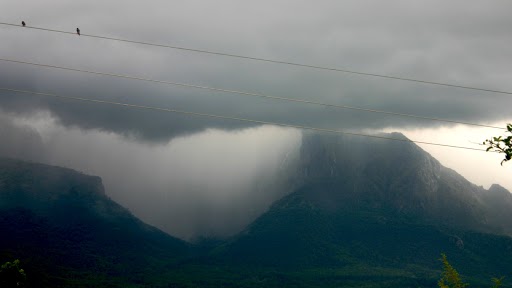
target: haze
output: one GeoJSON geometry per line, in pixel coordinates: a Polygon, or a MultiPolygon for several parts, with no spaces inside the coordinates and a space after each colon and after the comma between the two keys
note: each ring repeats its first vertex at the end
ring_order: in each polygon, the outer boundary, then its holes
{"type": "MultiPolygon", "coordinates": [[[[2,22],[19,24],[23,20],[30,26],[73,31],[79,26],[83,34],[94,34],[301,63],[506,91],[512,91],[510,63],[512,39],[510,35],[512,3],[504,1],[412,1],[261,1],[248,3],[231,0],[210,2],[198,1],[28,1],[2,0],[2,22]]],[[[72,168],[102,177],[110,196],[144,220],[184,239],[206,236],[226,236],[238,231],[260,214],[275,200],[290,192],[278,180],[283,163],[291,164],[300,147],[301,131],[238,122],[136,110],[38,97],[2,91],[0,95],[0,154],[72,168]]],[[[510,95],[426,85],[336,73],[166,49],[12,27],[0,26],[0,58],[23,60],[63,66],[294,98],[500,126],[512,122],[510,95]]],[[[134,81],[40,68],[0,61],[0,87],[20,89],[268,121],[351,131],[401,131],[411,139],[480,148],[482,140],[501,134],[500,130],[471,128],[438,122],[335,109],[134,81]]],[[[478,185],[500,184],[512,191],[510,165],[499,166],[500,156],[488,153],[424,146],[425,150],[478,185]]]]}

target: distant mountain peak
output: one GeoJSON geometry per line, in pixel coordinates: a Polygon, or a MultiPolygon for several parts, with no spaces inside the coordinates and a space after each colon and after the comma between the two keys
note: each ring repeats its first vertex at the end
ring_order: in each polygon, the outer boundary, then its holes
{"type": "Polygon", "coordinates": [[[0,158],[0,235],[0,261],[7,255],[15,255],[24,262],[37,263],[27,269],[34,282],[31,287],[68,287],[76,285],[74,277],[65,270],[94,271],[91,275],[75,275],[84,282],[86,277],[102,275],[104,282],[84,286],[122,287],[125,285],[111,285],[117,281],[111,276],[121,273],[130,274],[127,278],[134,277],[130,282],[140,281],[139,276],[132,276],[148,269],[164,269],[152,263],[152,268],[148,268],[146,261],[151,257],[172,263],[188,254],[188,244],[138,220],[129,211],[106,196],[100,177],[86,175],[70,169],[4,158],[0,158]],[[66,285],[41,285],[41,281],[46,281],[47,274],[55,278],[53,284],[65,280],[71,282],[66,285]],[[35,270],[47,271],[35,276],[35,270]],[[101,269],[90,268],[102,266],[101,269]]]}
{"type": "MultiPolygon", "coordinates": [[[[494,231],[498,233],[512,233],[512,222],[503,220],[507,214],[512,220],[512,195],[499,185],[493,186],[488,191],[471,183],[455,171],[445,167],[436,159],[412,142],[391,141],[382,139],[375,139],[346,135],[333,135],[317,133],[304,133],[300,156],[294,177],[297,189],[311,203],[327,209],[338,209],[359,206],[386,208],[399,214],[417,218],[430,223],[442,223],[456,227],[463,227],[485,231],[494,231]],[[505,203],[511,202],[508,213],[501,203],[498,210],[494,204],[497,199],[505,203]]],[[[378,136],[408,140],[402,133],[382,133],[378,136]]]]}
{"type": "Polygon", "coordinates": [[[492,184],[489,189],[488,189],[490,193],[494,193],[504,195],[509,195],[512,193],[502,186],[498,184],[492,184]]]}

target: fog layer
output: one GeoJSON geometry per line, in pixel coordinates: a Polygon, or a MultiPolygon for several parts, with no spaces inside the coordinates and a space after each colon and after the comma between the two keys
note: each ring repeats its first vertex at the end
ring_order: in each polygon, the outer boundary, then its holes
{"type": "Polygon", "coordinates": [[[294,164],[300,147],[301,133],[295,130],[264,126],[229,132],[211,129],[196,135],[176,138],[166,143],[151,144],[129,141],[116,134],[92,130],[69,129],[59,125],[47,114],[43,113],[29,119],[2,115],[0,131],[4,140],[0,146],[0,155],[72,168],[85,173],[101,176],[109,196],[129,209],[144,221],[158,227],[172,235],[189,240],[199,237],[225,237],[239,231],[267,209],[272,202],[290,192],[291,187],[283,181],[288,168],[294,164]]]}

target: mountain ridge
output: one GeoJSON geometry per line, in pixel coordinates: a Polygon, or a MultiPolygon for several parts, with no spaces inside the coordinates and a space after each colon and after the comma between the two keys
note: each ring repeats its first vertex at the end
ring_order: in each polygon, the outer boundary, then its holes
{"type": "Polygon", "coordinates": [[[4,158],[0,158],[0,230],[3,236],[0,240],[0,260],[8,260],[13,257],[21,259],[29,276],[29,284],[34,287],[65,287],[124,286],[130,283],[151,282],[151,270],[163,272],[164,267],[155,266],[151,256],[166,262],[165,267],[172,267],[190,255],[190,244],[170,236],[154,227],[147,225],[135,217],[127,210],[107,197],[100,178],[96,176],[90,176],[65,168],[4,158]]]}
{"type": "Polygon", "coordinates": [[[439,162],[416,145],[411,143],[370,142],[361,138],[311,134],[305,136],[301,150],[301,162],[294,172],[298,188],[292,193],[273,204],[269,210],[239,234],[213,252],[220,263],[253,264],[257,266],[284,267],[291,270],[298,269],[307,270],[320,267],[345,271],[346,275],[332,274],[332,287],[344,285],[351,274],[360,274],[380,267],[392,271],[396,269],[408,275],[403,278],[380,282],[383,288],[407,282],[410,287],[425,286],[436,287],[436,270],[440,265],[439,258],[441,253],[446,253],[457,264],[464,263],[459,271],[470,276],[472,283],[486,284],[485,275],[505,275],[512,267],[512,242],[509,218],[512,202],[502,201],[511,197],[509,192],[496,186],[488,191],[471,183],[453,170],[442,166],[439,162]],[[493,200],[502,204],[501,209],[495,210],[493,200]]]}
{"type": "MultiPolygon", "coordinates": [[[[487,190],[472,183],[452,169],[445,167],[436,159],[413,143],[395,143],[376,140],[370,142],[359,137],[306,134],[301,150],[302,160],[296,173],[305,175],[302,183],[317,183],[324,182],[337,183],[343,191],[343,197],[355,197],[365,199],[377,205],[376,201],[383,201],[399,210],[407,210],[411,213],[426,213],[425,217],[446,221],[456,220],[454,224],[486,230],[490,226],[497,230],[506,231],[507,235],[512,235],[512,223],[505,221],[498,221],[493,210],[488,208],[491,194],[496,194],[496,190],[501,191],[500,195],[506,199],[512,196],[506,189],[498,189],[496,185],[487,190]],[[471,217],[472,223],[461,219],[471,217]],[[451,213],[442,216],[442,211],[451,213]],[[350,188],[343,185],[350,183],[350,188]]],[[[406,138],[401,133],[395,133],[390,136],[406,138]]],[[[331,195],[331,197],[340,197],[340,195],[331,195]]]]}
{"type": "MultiPolygon", "coordinates": [[[[512,268],[512,239],[509,235],[512,203],[512,195],[500,185],[494,185],[486,190],[471,183],[453,170],[445,167],[415,144],[316,134],[305,134],[299,158],[280,171],[293,192],[273,203],[270,208],[241,232],[229,239],[206,239],[193,244],[176,239],[137,219],[127,210],[108,198],[101,184],[101,178],[58,167],[0,158],[0,229],[6,237],[0,238],[0,260],[18,257],[27,263],[35,287],[95,287],[102,286],[123,287],[269,287],[387,287],[394,286],[417,287],[435,287],[442,266],[438,259],[441,252],[446,253],[453,264],[474,284],[487,284],[490,276],[506,275],[512,268]]],[[[399,133],[393,137],[405,137],[399,133]]]]}

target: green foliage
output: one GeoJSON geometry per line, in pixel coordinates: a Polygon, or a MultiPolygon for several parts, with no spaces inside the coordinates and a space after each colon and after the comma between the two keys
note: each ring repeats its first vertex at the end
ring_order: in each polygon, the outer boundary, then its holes
{"type": "MultiPolygon", "coordinates": [[[[488,146],[487,151],[491,151],[505,154],[505,158],[502,160],[501,165],[503,165],[503,163],[512,159],[512,135],[508,136],[503,136],[493,137],[492,139],[488,139],[483,142],[483,145],[487,145],[488,146]]],[[[512,134],[512,124],[508,124],[507,127],[507,131],[512,134]]]]}
{"type": "MultiPolygon", "coordinates": [[[[441,260],[443,264],[443,268],[442,277],[438,282],[438,286],[441,288],[462,288],[470,285],[466,283],[463,283],[458,272],[451,265],[448,261],[446,256],[443,252],[441,255],[442,256],[441,260]]],[[[502,286],[504,277],[498,278],[492,278],[493,285],[492,288],[498,288],[502,286]]]]}
{"type": "Polygon", "coordinates": [[[443,264],[443,269],[442,278],[439,280],[438,285],[441,288],[462,288],[468,286],[468,284],[467,283],[463,283],[458,272],[451,266],[447,259],[445,253],[441,254],[441,260],[443,264]]]}
{"type": "Polygon", "coordinates": [[[26,275],[24,269],[20,268],[20,261],[21,260],[17,259],[12,262],[7,262],[3,264],[0,268],[0,281],[1,287],[9,288],[14,287],[24,287],[26,280],[26,275]]]}
{"type": "Polygon", "coordinates": [[[492,278],[493,284],[494,282],[493,288],[498,288],[502,286],[502,282],[504,278],[505,277],[502,277],[498,278],[492,278]]]}

